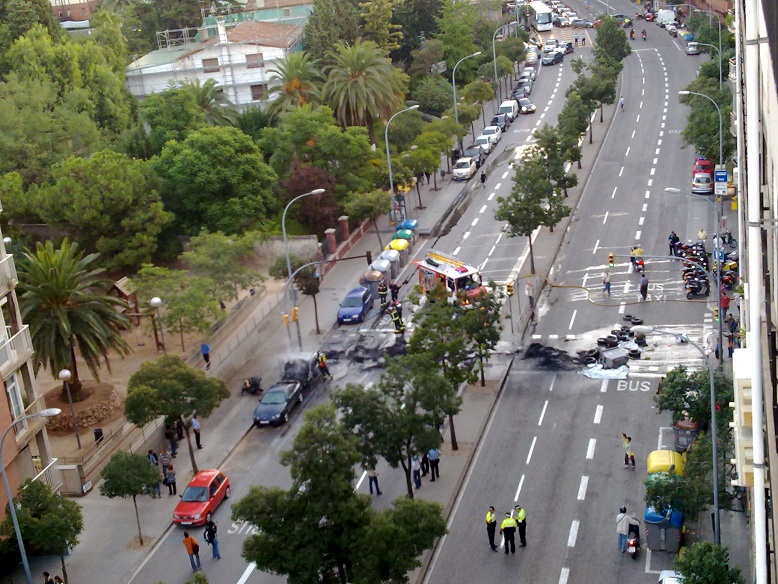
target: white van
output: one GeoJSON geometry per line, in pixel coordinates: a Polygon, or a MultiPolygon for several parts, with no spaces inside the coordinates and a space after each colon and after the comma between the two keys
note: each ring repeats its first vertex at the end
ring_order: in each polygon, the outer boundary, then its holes
{"type": "Polygon", "coordinates": [[[507,100],[502,102],[497,113],[500,114],[505,114],[511,119],[509,120],[513,120],[518,116],[519,108],[518,104],[516,100],[507,100]]]}

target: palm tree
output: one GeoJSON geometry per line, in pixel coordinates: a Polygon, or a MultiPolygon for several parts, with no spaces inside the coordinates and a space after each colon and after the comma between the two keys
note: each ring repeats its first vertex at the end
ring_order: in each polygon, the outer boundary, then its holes
{"type": "Polygon", "coordinates": [[[183,83],[182,88],[191,91],[194,96],[198,108],[204,113],[206,123],[211,126],[235,126],[238,115],[232,104],[214,79],[207,79],[202,85],[199,79],[192,83],[183,83]]]}
{"type": "Polygon", "coordinates": [[[139,4],[139,0],[102,0],[99,5],[100,8],[106,10],[115,12],[119,12],[127,7],[134,7],[139,4]]]}
{"type": "Polygon", "coordinates": [[[334,64],[326,68],[327,77],[322,90],[323,100],[330,105],[339,123],[343,126],[366,126],[370,135],[371,142],[375,143],[373,127],[374,120],[379,117],[386,119],[403,104],[404,94],[407,83],[407,76],[394,66],[374,42],[357,40],[352,46],[339,41],[328,55],[334,64]]]}
{"type": "Polygon", "coordinates": [[[65,239],[59,248],[55,248],[52,242],[37,243],[34,253],[27,250],[19,267],[21,319],[28,324],[35,353],[33,362],[36,373],[43,364],[47,365],[54,376],[62,369],[70,369],[72,374],[71,388],[74,400],[78,401],[81,388],[76,359],[76,348],[97,381],[102,358],[110,371],[108,352],[112,349],[122,357],[131,350],[119,332],[130,326],[129,319],[119,310],[129,308],[125,301],[105,294],[111,281],[99,276],[105,270],[90,267],[99,254],[85,255],[77,250],[78,245],[65,239]]]}
{"type": "Polygon", "coordinates": [[[320,83],[323,77],[317,66],[317,61],[312,61],[306,52],[289,53],[284,59],[276,62],[274,67],[269,70],[270,77],[280,82],[269,90],[268,95],[279,94],[268,108],[268,112],[274,117],[283,112],[307,104],[320,103],[320,83]]]}

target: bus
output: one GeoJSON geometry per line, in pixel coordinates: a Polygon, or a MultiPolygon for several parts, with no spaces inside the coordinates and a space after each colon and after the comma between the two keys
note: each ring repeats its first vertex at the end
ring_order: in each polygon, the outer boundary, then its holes
{"type": "Polygon", "coordinates": [[[539,32],[552,30],[553,13],[550,7],[540,0],[536,0],[529,4],[529,20],[532,27],[539,32]]]}

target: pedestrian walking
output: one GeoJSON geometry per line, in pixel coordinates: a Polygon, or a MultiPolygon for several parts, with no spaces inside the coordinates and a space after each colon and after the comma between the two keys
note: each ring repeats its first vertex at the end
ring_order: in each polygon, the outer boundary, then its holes
{"type": "Polygon", "coordinates": [[[199,553],[200,549],[198,544],[195,538],[185,531],[183,540],[182,541],[189,557],[192,569],[196,572],[201,569],[199,553]]]}
{"type": "Polygon", "coordinates": [[[54,578],[54,584],[64,584],[64,582],[62,578],[60,576],[56,575],[54,578]]]}
{"type": "Polygon", "coordinates": [[[176,456],[178,445],[177,434],[174,426],[166,425],[164,434],[165,438],[169,441],[171,454],[174,459],[176,456]]]}
{"type": "Polygon", "coordinates": [[[171,457],[167,450],[163,448],[158,456],[158,463],[163,473],[171,461],[171,457]]]}
{"type": "Polygon", "coordinates": [[[201,426],[197,414],[195,413],[192,418],[191,422],[191,426],[195,436],[196,447],[201,450],[203,446],[201,442],[201,426]]]}
{"type": "Polygon", "coordinates": [[[498,549],[495,543],[496,523],[495,508],[490,505],[487,511],[485,521],[486,519],[487,534],[490,547],[493,552],[497,552],[498,549]]]}
{"type": "Polygon", "coordinates": [[[602,274],[603,292],[610,296],[611,288],[611,276],[610,272],[606,270],[602,274]]]}
{"type": "Polygon", "coordinates": [[[204,540],[212,547],[212,557],[217,560],[222,559],[219,550],[219,544],[217,536],[218,528],[216,523],[212,520],[208,520],[205,525],[205,528],[203,536],[204,540]]]}
{"type": "Polygon", "coordinates": [[[698,242],[704,242],[707,238],[707,233],[704,228],[700,228],[697,235],[698,242]]]}
{"type": "Polygon", "coordinates": [[[574,46],[578,46],[578,33],[574,34],[574,46]]]}
{"type": "Polygon", "coordinates": [[[482,185],[482,188],[485,188],[485,184],[487,179],[485,172],[486,171],[482,171],[480,175],[480,181],[482,185]]]}
{"type": "Polygon", "coordinates": [[[639,288],[641,297],[643,301],[647,301],[647,295],[649,282],[645,274],[643,274],[640,281],[639,288]]]}
{"type": "Polygon", "coordinates": [[[581,37],[581,46],[585,46],[586,44],[586,33],[583,33],[581,37]]]}
{"type": "Polygon", "coordinates": [[[640,526],[639,521],[635,518],[627,513],[626,507],[621,507],[618,515],[617,516],[617,525],[618,545],[621,552],[625,554],[627,547],[627,538],[631,525],[640,526]]]}
{"type": "Polygon", "coordinates": [[[391,294],[391,298],[393,302],[397,302],[399,298],[399,286],[394,282],[389,286],[389,290],[391,294]]]}
{"type": "Polygon", "coordinates": [[[421,470],[420,459],[418,455],[417,455],[412,458],[412,475],[416,490],[421,487],[421,470]]]}
{"type": "Polygon", "coordinates": [[[178,442],[185,440],[186,436],[184,425],[181,420],[177,420],[174,422],[174,426],[177,436],[178,442]]]}
{"type": "Polygon", "coordinates": [[[515,554],[516,547],[515,544],[515,534],[517,526],[516,520],[510,515],[512,514],[506,512],[503,520],[501,524],[500,531],[503,535],[505,540],[504,542],[505,554],[511,553],[515,554]]]}
{"type": "Polygon", "coordinates": [[[726,294],[726,293],[722,291],[720,296],[721,314],[718,316],[723,319],[726,319],[728,311],[730,304],[730,298],[726,294]]]}
{"type": "Polygon", "coordinates": [[[384,311],[387,309],[387,300],[388,288],[384,280],[381,280],[378,286],[378,291],[380,299],[381,310],[384,311]]]}
{"type": "Polygon", "coordinates": [[[421,476],[424,477],[429,474],[430,468],[430,462],[427,453],[423,453],[420,460],[421,472],[421,476]]]}
{"type": "Polygon", "coordinates": [[[625,467],[631,465],[634,470],[635,467],[635,458],[633,449],[632,444],[632,438],[628,436],[624,433],[621,434],[622,440],[622,444],[625,451],[624,460],[625,467]]]}
{"type": "MultiPolygon", "coordinates": [[[[159,465],[159,458],[157,454],[153,450],[149,450],[147,456],[148,460],[153,466],[158,467],[159,465]]],[[[161,482],[157,480],[156,488],[156,492],[152,492],[152,498],[156,498],[161,497],[161,482]]]]}
{"type": "Polygon", "coordinates": [[[373,492],[373,488],[375,487],[376,495],[382,495],[379,485],[378,480],[378,474],[375,468],[371,467],[366,470],[369,483],[369,491],[372,496],[373,492]]]}
{"type": "Polygon", "coordinates": [[[325,379],[327,378],[332,379],[332,376],[330,372],[326,363],[327,359],[326,354],[323,352],[319,351],[317,358],[317,363],[320,370],[322,374],[325,379]]]}
{"type": "Polygon", "coordinates": [[[440,478],[439,466],[440,460],[440,452],[436,447],[428,451],[427,455],[430,465],[431,482],[435,482],[436,478],[440,478]]]}
{"type": "Polygon", "coordinates": [[[426,184],[428,185],[430,184],[431,174],[430,172],[424,172],[424,175],[426,179],[426,184]]]}
{"type": "Polygon", "coordinates": [[[514,509],[515,513],[515,518],[517,523],[519,536],[520,540],[520,547],[526,547],[526,511],[521,507],[523,506],[517,504],[514,509]]]}
{"type": "Polygon", "coordinates": [[[726,333],[725,335],[727,338],[728,355],[730,359],[732,359],[734,350],[734,335],[731,333],[726,333]]]}
{"type": "Polygon", "coordinates": [[[42,574],[44,578],[44,584],[54,584],[54,582],[49,573],[50,572],[44,571],[42,574]]]}
{"type": "Polygon", "coordinates": [[[177,494],[176,473],[175,473],[173,464],[172,463],[167,466],[165,471],[164,478],[164,484],[168,485],[169,492],[169,496],[177,494]]]}
{"type": "Polygon", "coordinates": [[[533,297],[534,292],[532,284],[528,282],[525,286],[525,293],[528,299],[528,301],[530,308],[534,310],[534,295],[533,297]]]}
{"type": "Polygon", "coordinates": [[[669,250],[670,255],[674,256],[676,255],[677,243],[680,242],[680,239],[674,231],[671,232],[668,238],[669,250]]]}
{"type": "Polygon", "coordinates": [[[206,370],[209,370],[210,366],[210,346],[205,342],[201,344],[201,354],[206,365],[206,370]]]}
{"type": "Polygon", "coordinates": [[[622,96],[619,100],[619,106],[622,111],[624,110],[624,99],[622,96]]]}

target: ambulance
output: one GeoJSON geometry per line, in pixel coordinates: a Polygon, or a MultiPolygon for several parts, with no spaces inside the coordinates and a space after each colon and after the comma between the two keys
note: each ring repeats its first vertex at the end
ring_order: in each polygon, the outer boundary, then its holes
{"type": "Polygon", "coordinates": [[[463,304],[469,304],[472,300],[488,290],[483,284],[478,269],[456,258],[455,256],[434,250],[430,250],[423,259],[413,262],[418,266],[419,284],[425,293],[429,293],[439,282],[445,286],[448,292],[450,302],[459,301],[463,304]]]}

